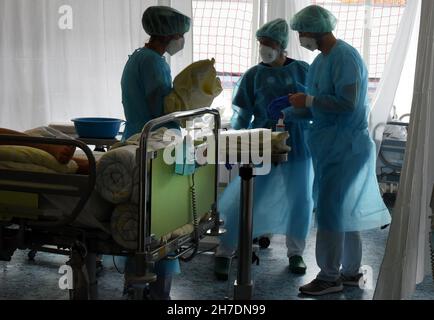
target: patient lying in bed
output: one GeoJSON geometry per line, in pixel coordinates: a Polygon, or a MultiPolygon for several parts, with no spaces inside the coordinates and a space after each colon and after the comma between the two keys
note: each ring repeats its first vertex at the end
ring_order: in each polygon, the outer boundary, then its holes
{"type": "MultiPolygon", "coordinates": [[[[38,144],[18,141],[11,139],[5,140],[0,140],[0,169],[7,170],[53,174],[80,174],[85,175],[89,174],[89,163],[84,153],[80,150],[76,150],[75,146],[60,145],[38,144]]],[[[100,230],[110,234],[110,217],[113,210],[113,205],[104,200],[95,191],[90,198],[76,221],[76,225],[100,230]]],[[[76,204],[79,198],[55,195],[44,195],[39,198],[39,209],[43,210],[45,216],[58,218],[62,216],[68,216],[76,204]]],[[[56,138],[68,140],[72,138],[56,130],[46,127],[35,128],[24,133],[2,128],[0,128],[0,135],[17,136],[26,136],[56,138]]],[[[94,156],[96,160],[101,157],[101,153],[95,152],[94,156]]]]}
{"type": "MultiPolygon", "coordinates": [[[[87,160],[82,157],[76,155],[76,146],[41,144],[37,144],[13,140],[0,140],[0,169],[17,170],[46,173],[68,173],[89,174],[89,164],[87,160]]],[[[39,137],[45,137],[63,139],[67,140],[72,138],[56,130],[46,127],[35,128],[24,133],[4,128],[0,128],[0,135],[39,137]]]]}
{"type": "MultiPolygon", "coordinates": [[[[132,201],[134,189],[139,181],[134,177],[137,173],[135,159],[137,144],[127,144],[107,153],[93,152],[97,165],[97,181],[96,188],[75,222],[74,226],[96,229],[111,235],[117,243],[127,249],[136,249],[137,232],[130,233],[130,229],[137,229],[138,208],[134,207],[134,211],[119,210],[139,201],[132,201]],[[122,181],[115,178],[120,177],[122,181]]],[[[89,174],[89,161],[82,150],[75,150],[76,147],[26,143],[12,140],[0,141],[0,169],[53,174],[89,174]]],[[[53,217],[58,218],[69,215],[77,202],[78,198],[56,195],[45,194],[40,197],[39,209],[43,210],[45,217],[53,217]]],[[[52,128],[43,127],[27,131],[23,133],[7,129],[0,129],[0,134],[12,136],[31,136],[67,139],[72,138],[52,128]]],[[[193,225],[187,225],[164,236],[160,240],[165,242],[175,237],[190,234],[193,230],[193,225]]],[[[152,148],[157,149],[164,148],[165,145],[160,142],[151,144],[152,148]]],[[[159,141],[162,133],[158,132],[153,138],[159,141]]]]}

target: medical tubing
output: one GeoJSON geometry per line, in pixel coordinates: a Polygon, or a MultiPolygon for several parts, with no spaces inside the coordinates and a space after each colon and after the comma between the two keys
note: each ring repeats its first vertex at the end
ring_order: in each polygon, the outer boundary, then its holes
{"type": "Polygon", "coordinates": [[[181,260],[185,262],[190,262],[197,254],[199,246],[199,231],[198,233],[199,224],[197,214],[197,202],[195,185],[194,174],[192,176],[192,185],[190,188],[191,195],[192,209],[193,218],[194,234],[194,248],[193,253],[189,256],[185,258],[181,256],[181,260]]]}

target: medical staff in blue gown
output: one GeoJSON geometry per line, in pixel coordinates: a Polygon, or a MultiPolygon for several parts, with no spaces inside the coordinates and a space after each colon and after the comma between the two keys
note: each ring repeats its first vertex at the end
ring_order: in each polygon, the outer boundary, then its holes
{"type": "Polygon", "coordinates": [[[302,293],[310,295],[320,295],[342,291],[345,285],[358,286],[363,276],[360,272],[362,254],[361,231],[377,228],[387,225],[391,222],[391,217],[381,197],[375,171],[376,152],[374,143],[368,133],[368,118],[370,110],[368,100],[368,72],[366,66],[357,50],[342,40],[337,40],[332,33],[337,22],[332,13],[319,6],[314,5],[305,8],[295,15],[291,21],[291,28],[299,32],[300,42],[303,47],[313,51],[317,49],[321,51],[310,68],[307,80],[307,94],[300,93],[290,96],[290,101],[293,106],[300,109],[308,108],[313,114],[313,124],[309,131],[308,142],[314,164],[316,209],[318,228],[316,248],[316,259],[321,270],[316,279],[299,289],[302,293]]]}
{"type": "Polygon", "coordinates": [[[130,57],[124,69],[121,82],[122,90],[122,101],[127,122],[123,138],[125,140],[133,135],[141,132],[145,124],[152,119],[160,117],[164,115],[164,99],[170,92],[172,88],[172,80],[170,67],[163,56],[166,52],[172,56],[182,50],[185,42],[184,34],[190,30],[191,19],[173,8],[162,6],[154,6],[147,9],[143,16],[142,23],[145,30],[151,37],[148,43],[142,48],[137,49],[130,57]]]}
{"type": "MultiPolygon", "coordinates": [[[[253,214],[254,237],[270,233],[286,235],[290,271],[294,273],[303,274],[307,271],[302,257],[305,247],[313,209],[313,202],[311,194],[313,179],[313,173],[310,153],[307,148],[305,139],[308,123],[294,123],[287,121],[286,128],[291,136],[288,142],[292,149],[287,163],[272,167],[270,175],[264,176],[257,176],[255,180],[253,214]]],[[[233,101],[233,111],[232,125],[234,129],[263,128],[276,129],[277,119],[270,118],[266,107],[276,98],[303,90],[309,66],[304,62],[291,59],[286,56],[285,50],[288,44],[289,34],[289,25],[284,19],[278,19],[268,23],[258,30],[256,35],[260,45],[260,54],[262,62],[247,71],[241,80],[233,101]]],[[[240,178],[236,178],[226,189],[219,200],[219,207],[227,232],[221,238],[221,244],[216,254],[215,275],[220,279],[227,279],[229,261],[227,257],[231,255],[237,247],[238,241],[240,202],[240,178]]]]}
{"type": "MultiPolygon", "coordinates": [[[[122,88],[122,101],[127,122],[123,139],[125,140],[135,134],[140,133],[147,122],[153,119],[164,115],[163,107],[164,99],[170,92],[172,87],[172,81],[170,68],[163,56],[166,52],[171,56],[182,50],[184,46],[184,34],[190,30],[191,19],[173,8],[162,6],[154,6],[149,8],[143,14],[142,23],[144,29],[151,37],[148,43],[142,48],[136,50],[130,57],[124,69],[121,82],[122,88]]],[[[172,274],[179,272],[179,260],[164,260],[156,264],[154,272],[157,274],[158,280],[150,285],[150,298],[161,300],[170,299],[170,291],[172,274]]],[[[135,273],[133,259],[127,259],[126,266],[126,289],[131,285],[129,280],[135,273]]]]}

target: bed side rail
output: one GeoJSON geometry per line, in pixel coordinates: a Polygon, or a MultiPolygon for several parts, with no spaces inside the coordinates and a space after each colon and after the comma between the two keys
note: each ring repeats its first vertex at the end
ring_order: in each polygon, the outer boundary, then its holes
{"type": "MultiPolygon", "coordinates": [[[[26,225],[37,227],[56,227],[65,226],[75,221],[91,195],[94,189],[96,178],[96,162],[92,152],[87,145],[82,142],[76,140],[47,138],[43,137],[30,137],[10,135],[0,135],[0,146],[2,141],[13,141],[26,143],[73,146],[82,150],[85,154],[89,163],[89,175],[69,174],[60,174],[37,173],[22,171],[0,170],[0,190],[8,191],[32,193],[37,194],[49,194],[80,197],[77,203],[72,210],[70,215],[66,216],[62,219],[55,221],[26,221],[26,225]]],[[[13,208],[3,208],[12,210],[13,214],[13,208]]]]}
{"type": "MultiPolygon", "coordinates": [[[[211,108],[204,108],[191,111],[173,113],[150,121],[144,127],[140,140],[139,158],[140,174],[140,180],[139,193],[140,191],[138,234],[138,245],[136,255],[138,265],[139,275],[144,275],[142,271],[147,271],[144,265],[146,258],[146,253],[151,251],[151,228],[148,198],[150,186],[147,175],[149,163],[148,154],[148,139],[151,135],[151,132],[156,128],[172,122],[177,122],[207,115],[212,115],[214,119],[215,153],[215,158],[218,159],[219,141],[218,142],[219,131],[221,128],[221,120],[219,110],[211,108]]],[[[219,166],[215,165],[215,185],[213,215],[215,222],[213,232],[218,233],[220,219],[217,206],[218,188],[219,166]]]]}

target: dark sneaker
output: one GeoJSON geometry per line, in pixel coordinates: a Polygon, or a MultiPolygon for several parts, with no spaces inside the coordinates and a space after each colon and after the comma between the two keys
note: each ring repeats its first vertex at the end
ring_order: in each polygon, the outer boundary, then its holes
{"type": "Polygon", "coordinates": [[[342,274],[341,275],[340,279],[343,285],[347,286],[360,287],[360,283],[363,277],[363,275],[364,274],[360,273],[355,276],[349,277],[342,274]]]}
{"type": "Polygon", "coordinates": [[[302,294],[314,296],[320,296],[333,293],[337,293],[343,291],[344,288],[340,280],[339,280],[335,282],[330,282],[317,279],[315,279],[310,283],[304,286],[303,286],[299,289],[302,294]]]}
{"type": "Polygon", "coordinates": [[[307,267],[303,260],[304,259],[300,256],[291,256],[293,257],[289,258],[289,268],[290,272],[294,274],[298,274],[302,275],[306,273],[307,267]]]}
{"type": "Polygon", "coordinates": [[[215,263],[214,272],[217,279],[221,281],[227,281],[229,277],[229,271],[230,267],[231,259],[227,257],[215,257],[215,263]]]}

